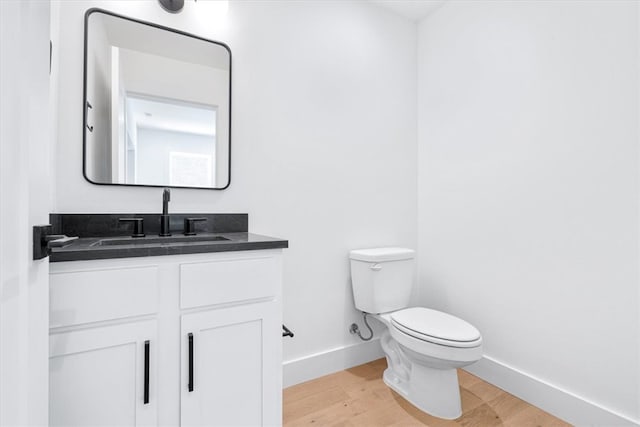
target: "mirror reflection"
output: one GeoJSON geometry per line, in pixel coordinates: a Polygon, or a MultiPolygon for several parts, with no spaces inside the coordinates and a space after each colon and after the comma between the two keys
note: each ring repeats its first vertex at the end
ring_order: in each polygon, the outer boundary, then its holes
{"type": "Polygon", "coordinates": [[[174,30],[130,19],[97,9],[87,11],[85,22],[85,89],[84,140],[84,174],[89,181],[98,184],[107,184],[222,189],[228,186],[230,178],[230,90],[231,56],[227,46],[174,30]]]}

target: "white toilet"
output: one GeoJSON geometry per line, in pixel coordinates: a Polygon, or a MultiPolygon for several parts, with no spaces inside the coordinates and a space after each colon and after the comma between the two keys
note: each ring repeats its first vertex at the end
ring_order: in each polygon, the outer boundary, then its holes
{"type": "Polygon", "coordinates": [[[387,360],[388,366],[383,375],[384,382],[395,391],[419,409],[434,416],[447,419],[457,419],[462,413],[456,369],[478,361],[482,356],[482,336],[475,327],[461,319],[445,313],[421,307],[408,307],[413,285],[415,251],[403,248],[375,248],[371,249],[354,250],[350,252],[353,294],[356,308],[372,315],[387,326],[381,338],[381,344],[387,360]]]}

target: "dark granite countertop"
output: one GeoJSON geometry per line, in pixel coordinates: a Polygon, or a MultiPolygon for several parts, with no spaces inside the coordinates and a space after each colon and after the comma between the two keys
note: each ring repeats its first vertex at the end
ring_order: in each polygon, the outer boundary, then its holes
{"type": "Polygon", "coordinates": [[[134,238],[126,236],[92,237],[82,237],[62,247],[53,247],[50,262],[78,261],[88,260],[188,254],[288,248],[288,240],[254,234],[246,232],[229,232],[227,233],[200,233],[195,236],[184,236],[179,234],[169,237],[159,237],[155,235],[139,238],[134,238]]]}

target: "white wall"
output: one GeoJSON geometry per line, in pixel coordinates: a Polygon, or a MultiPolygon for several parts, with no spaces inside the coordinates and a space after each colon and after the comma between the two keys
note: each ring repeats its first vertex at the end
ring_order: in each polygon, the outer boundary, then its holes
{"type": "MultiPolygon", "coordinates": [[[[329,2],[249,1],[231,2],[225,22],[217,21],[206,10],[216,2],[186,2],[185,10],[177,16],[163,12],[157,2],[134,1],[72,2],[60,2],[61,79],[58,86],[59,102],[55,212],[160,212],[162,189],[112,187],[91,185],[82,178],[82,40],[84,9],[96,6],[228,43],[233,53],[233,85],[232,178],[228,191],[172,190],[171,212],[249,212],[250,231],[289,239],[290,248],[285,250],[284,301],[284,321],[296,334],[294,339],[285,339],[284,358],[289,361],[361,343],[347,332],[350,322],[361,319],[353,307],[349,277],[348,250],[379,245],[416,246],[417,217],[416,124],[416,25],[359,1],[329,2]]],[[[342,359],[332,367],[347,366],[352,360],[342,359]]],[[[308,378],[319,372],[306,371],[308,378]]]]}
{"type": "Polygon", "coordinates": [[[546,394],[528,397],[561,415],[579,425],[611,423],[550,401],[555,389],[563,396],[587,402],[619,416],[621,424],[640,423],[640,368],[638,214],[638,118],[639,78],[638,3],[610,1],[504,2],[454,2],[449,2],[419,24],[419,247],[422,300],[426,305],[454,313],[475,324],[483,333],[488,361],[478,372],[500,371],[506,387],[518,388],[517,381],[545,384],[546,394]]]}

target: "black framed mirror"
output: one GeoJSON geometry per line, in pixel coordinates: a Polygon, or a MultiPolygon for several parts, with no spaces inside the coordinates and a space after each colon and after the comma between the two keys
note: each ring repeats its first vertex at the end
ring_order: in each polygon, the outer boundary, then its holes
{"type": "Polygon", "coordinates": [[[93,8],[85,13],[84,56],[83,172],[86,179],[93,184],[211,189],[226,189],[230,183],[231,147],[231,51],[227,45],[163,26],[126,17],[105,10],[93,8]]]}

